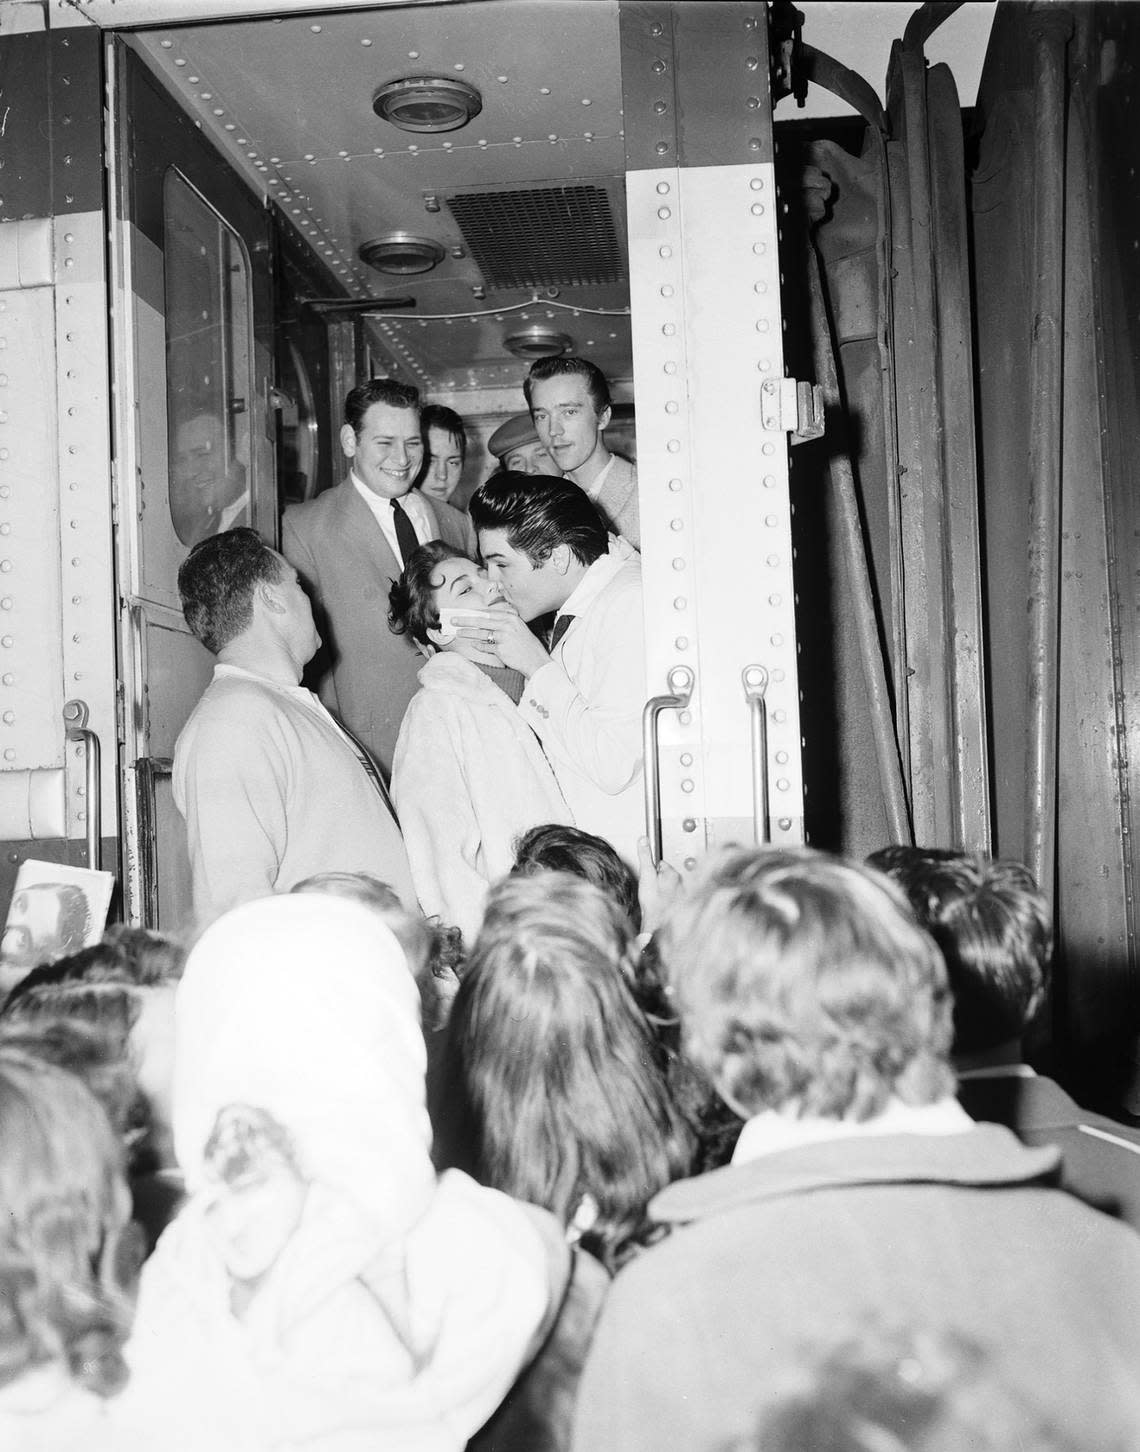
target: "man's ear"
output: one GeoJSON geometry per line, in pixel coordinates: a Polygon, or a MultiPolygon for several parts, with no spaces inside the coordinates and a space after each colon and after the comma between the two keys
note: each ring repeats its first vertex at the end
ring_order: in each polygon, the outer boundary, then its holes
{"type": "Polygon", "coordinates": [[[571,550],[567,544],[560,544],[553,549],[550,558],[551,562],[556,572],[561,575],[565,575],[568,571],[571,561],[571,550]]]}
{"type": "Polygon", "coordinates": [[[257,594],[266,609],[273,614],[282,614],[286,612],[286,606],[282,599],[275,582],[264,580],[258,584],[257,594]]]}
{"type": "Polygon", "coordinates": [[[356,432],[350,424],[346,423],[340,429],[340,442],[343,453],[349,459],[354,458],[356,451],[356,432]]]}
{"type": "Polygon", "coordinates": [[[610,406],[606,406],[598,415],[598,432],[601,433],[608,427],[611,420],[612,410],[610,406]]]}

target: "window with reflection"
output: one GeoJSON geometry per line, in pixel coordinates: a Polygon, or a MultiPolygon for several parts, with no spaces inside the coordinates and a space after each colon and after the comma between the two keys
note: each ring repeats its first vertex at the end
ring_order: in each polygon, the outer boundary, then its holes
{"type": "Polygon", "coordinates": [[[241,239],[225,221],[173,167],[164,179],[165,307],[170,516],[179,541],[188,546],[235,525],[251,523],[251,404],[253,396],[250,268],[241,239]]]}
{"type": "Polygon", "coordinates": [[[277,456],[278,476],[283,504],[306,501],[318,491],[318,429],[315,398],[306,362],[293,339],[286,339],[278,351],[277,417],[278,421],[277,456]]]}

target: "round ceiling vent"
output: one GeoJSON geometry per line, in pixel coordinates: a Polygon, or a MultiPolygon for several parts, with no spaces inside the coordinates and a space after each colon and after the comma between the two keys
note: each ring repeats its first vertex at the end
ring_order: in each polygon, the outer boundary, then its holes
{"type": "Polygon", "coordinates": [[[390,275],[407,276],[431,271],[445,256],[444,247],[433,240],[399,232],[365,242],[359,249],[359,256],[363,262],[377,270],[390,275]]]}
{"type": "Polygon", "coordinates": [[[574,345],[573,340],[569,335],[538,325],[507,335],[503,341],[503,346],[515,356],[526,359],[563,355],[571,351],[574,345]]]}
{"type": "Polygon", "coordinates": [[[376,115],[402,130],[418,133],[446,132],[463,127],[482,110],[482,97],[474,87],[463,81],[446,77],[412,76],[386,83],[374,95],[372,105],[376,115]]]}

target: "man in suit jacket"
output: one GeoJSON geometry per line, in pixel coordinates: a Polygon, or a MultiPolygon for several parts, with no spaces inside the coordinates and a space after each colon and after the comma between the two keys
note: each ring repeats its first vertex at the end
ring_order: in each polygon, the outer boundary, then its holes
{"type": "Polygon", "coordinates": [[[939,945],[945,959],[954,1000],[954,1060],[958,1075],[958,1100],[974,1120],[1003,1123],[1029,1146],[1053,1145],[1062,1150],[1061,1184],[1084,1200],[1140,1228],[1140,1132],[1083,1109],[1053,1080],[1037,1073],[1022,1060],[1022,1038],[1045,999],[1052,949],[1052,917],[1049,905],[1025,866],[943,849],[891,846],[871,855],[868,862],[896,880],[906,894],[918,920],[939,945]]]}
{"type": "Polygon", "coordinates": [[[389,773],[403,713],[419,686],[417,675],[424,661],[407,639],[391,634],[387,624],[389,586],[402,572],[405,556],[420,544],[441,538],[473,557],[476,543],[470,519],[444,502],[426,499],[414,486],[424,458],[419,394],[415,388],[385,379],[372,379],[348,393],[340,442],[351,468],[344,482],[310,501],[286,509],[281,547],[309,590],[319,613],[331,669],[319,683],[322,697],[389,773]]]}
{"type": "Polygon", "coordinates": [[[579,357],[547,357],[535,361],[523,386],[538,437],[562,471],[584,490],[599,510],[611,531],[623,537],[636,548],[640,549],[638,486],[635,465],[608,450],[603,435],[611,416],[611,401],[607,381],[595,364],[579,357]]]}

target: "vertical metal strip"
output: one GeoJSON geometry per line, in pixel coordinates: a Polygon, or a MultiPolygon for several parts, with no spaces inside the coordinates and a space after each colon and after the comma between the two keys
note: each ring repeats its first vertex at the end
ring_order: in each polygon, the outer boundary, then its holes
{"type": "Polygon", "coordinates": [[[634,361],[649,687],[656,694],[676,665],[694,667],[697,682],[690,708],[660,721],[660,786],[664,855],[693,866],[699,847],[753,839],[751,711],[740,681],[744,666],[757,663],[769,671],[767,784],[773,842],[803,840],[803,812],[786,432],[792,422],[764,425],[761,385],[783,376],[778,219],[772,152],[766,16],[763,5],[622,4],[621,25],[634,361]]]}
{"type": "Polygon", "coordinates": [[[1064,51],[1072,21],[1065,13],[1038,16],[1032,29],[1035,73],[1034,234],[1032,307],[1029,568],[1027,836],[1028,862],[1042,890],[1053,895],[1056,846],[1058,666],[1060,607],[1060,502],[1064,280],[1065,94],[1064,51]]]}
{"type": "MultiPolygon", "coordinates": [[[[63,684],[65,696],[82,698],[90,709],[90,727],[109,748],[102,753],[100,784],[103,832],[112,839],[118,836],[116,656],[113,625],[115,598],[112,504],[106,229],[103,199],[103,100],[101,35],[94,29],[70,30],[51,36],[50,110],[56,333],[56,381],[63,684]]],[[[85,838],[96,804],[88,800],[87,752],[83,743],[71,742],[66,753],[68,837],[85,838]]]]}

